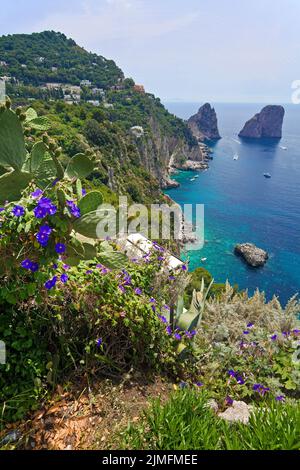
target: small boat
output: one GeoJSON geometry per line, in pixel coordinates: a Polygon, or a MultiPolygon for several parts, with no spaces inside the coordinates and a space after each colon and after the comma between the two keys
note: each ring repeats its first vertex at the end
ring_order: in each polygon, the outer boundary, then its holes
{"type": "Polygon", "coordinates": [[[269,173],[264,173],[264,177],[267,178],[271,178],[271,174],[269,173]]]}
{"type": "Polygon", "coordinates": [[[207,258],[201,258],[201,262],[203,262],[203,263],[207,261],[207,258]]]}
{"type": "Polygon", "coordinates": [[[280,146],[281,149],[286,151],[287,149],[288,148],[284,146],[280,146]]]}
{"type": "Polygon", "coordinates": [[[239,155],[237,154],[235,154],[233,158],[233,160],[238,160],[239,159],[239,155]]]}
{"type": "Polygon", "coordinates": [[[190,180],[191,182],[195,181],[195,178],[191,178],[190,180]]]}
{"type": "Polygon", "coordinates": [[[197,175],[193,178],[199,178],[199,175],[197,175]]]}

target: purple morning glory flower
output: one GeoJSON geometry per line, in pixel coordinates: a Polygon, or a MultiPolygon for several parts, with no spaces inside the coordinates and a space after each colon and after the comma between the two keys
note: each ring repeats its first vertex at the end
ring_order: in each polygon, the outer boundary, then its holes
{"type": "Polygon", "coordinates": [[[123,285],[119,285],[118,287],[121,292],[124,293],[126,292],[126,290],[123,285]]]}
{"type": "Polygon", "coordinates": [[[15,205],[11,212],[12,212],[12,213],[15,217],[19,217],[24,216],[25,212],[25,210],[22,206],[18,205],[15,205]]]}
{"type": "Polygon", "coordinates": [[[172,329],[170,325],[169,324],[166,328],[166,333],[170,336],[172,333],[172,329]]]}
{"type": "Polygon", "coordinates": [[[54,187],[57,183],[59,180],[57,177],[52,183],[51,186],[54,187]]]}
{"type": "Polygon", "coordinates": [[[138,287],[134,289],[135,294],[138,295],[142,295],[142,290],[138,287]]]}
{"type": "Polygon", "coordinates": [[[247,328],[251,328],[255,325],[254,324],[250,322],[250,323],[247,324],[247,328]]]}
{"type": "Polygon", "coordinates": [[[292,333],[297,336],[300,334],[300,330],[298,329],[294,329],[292,333]]]}
{"type": "Polygon", "coordinates": [[[169,280],[173,281],[174,280],[176,279],[175,276],[171,275],[170,277],[169,275],[169,280]]]}
{"type": "Polygon", "coordinates": [[[290,336],[290,332],[282,332],[282,335],[287,338],[288,337],[290,336]]]}
{"type": "Polygon", "coordinates": [[[230,406],[233,404],[233,399],[229,396],[227,396],[225,400],[226,404],[230,406]]]}
{"type": "Polygon", "coordinates": [[[31,265],[30,270],[33,272],[37,272],[39,269],[39,264],[35,262],[32,262],[31,265]]]}
{"type": "Polygon", "coordinates": [[[274,341],[278,340],[277,339],[277,335],[275,334],[271,336],[271,340],[274,341]]]}
{"type": "Polygon", "coordinates": [[[197,382],[194,384],[198,387],[202,387],[205,385],[201,382],[197,382]]]}
{"type": "Polygon", "coordinates": [[[66,248],[65,244],[61,243],[57,243],[55,246],[55,251],[59,254],[65,253],[66,249],[66,248]]]}
{"type": "Polygon", "coordinates": [[[276,395],[275,400],[281,402],[285,401],[285,396],[283,395],[278,395],[280,396],[277,396],[276,395]]]}
{"type": "Polygon", "coordinates": [[[87,270],[86,273],[88,275],[93,273],[93,271],[91,270],[87,270]]]}
{"type": "Polygon", "coordinates": [[[153,297],[151,298],[150,299],[150,303],[156,303],[156,301],[153,297]]]}
{"type": "Polygon", "coordinates": [[[163,322],[161,323],[167,324],[167,320],[165,316],[159,315],[158,314],[158,318],[163,322]]]}
{"type": "Polygon", "coordinates": [[[151,308],[154,313],[156,312],[156,309],[155,305],[151,305],[151,308]]]}
{"type": "Polygon", "coordinates": [[[175,333],[174,336],[175,339],[179,341],[182,339],[180,334],[179,333],[175,333]]]}
{"type": "Polygon", "coordinates": [[[267,387],[265,387],[261,384],[254,384],[253,386],[253,390],[258,392],[261,396],[264,396],[266,392],[267,393],[270,389],[267,387]]]}
{"type": "Polygon", "coordinates": [[[0,207],[0,213],[6,210],[5,209],[5,208],[0,207]]]}
{"type": "Polygon", "coordinates": [[[243,378],[239,375],[239,376],[236,377],[237,382],[240,386],[241,385],[245,384],[245,382],[243,378]]]}
{"type": "Polygon", "coordinates": [[[235,371],[231,369],[227,371],[229,372],[228,373],[230,377],[235,377],[236,375],[235,371]]]}
{"type": "Polygon", "coordinates": [[[82,196],[84,196],[88,193],[87,192],[83,187],[82,189],[82,196]]]}
{"type": "Polygon", "coordinates": [[[191,331],[187,331],[186,330],[185,335],[188,339],[192,339],[196,334],[196,332],[197,331],[193,330],[190,332],[191,331]]]}
{"type": "Polygon", "coordinates": [[[57,281],[57,277],[55,275],[53,278],[47,281],[44,285],[44,286],[47,290],[51,290],[54,286],[55,287],[57,281]]]}
{"type": "Polygon", "coordinates": [[[71,214],[72,215],[77,218],[79,218],[81,214],[80,211],[80,210],[72,200],[67,200],[66,203],[68,207],[71,214]]]}
{"type": "Polygon", "coordinates": [[[44,234],[50,236],[50,235],[52,232],[52,228],[47,225],[44,225],[40,227],[39,232],[39,233],[44,234]]]}
{"type": "Polygon", "coordinates": [[[47,198],[41,198],[38,202],[37,206],[34,210],[34,214],[36,218],[43,218],[47,216],[48,215],[53,215],[57,212],[57,207],[52,203],[51,199],[47,198]]]}
{"type": "Polygon", "coordinates": [[[96,346],[99,347],[100,347],[103,341],[102,342],[102,338],[98,338],[96,341],[96,346]]]}
{"type": "Polygon", "coordinates": [[[67,264],[63,264],[63,269],[65,270],[69,270],[71,267],[67,264]]]}
{"type": "Polygon", "coordinates": [[[67,274],[63,273],[65,274],[62,274],[60,278],[61,282],[65,283],[67,282],[69,278],[67,274]]]}
{"type": "Polygon", "coordinates": [[[33,272],[37,272],[39,268],[39,264],[28,259],[26,259],[21,263],[21,267],[23,267],[25,269],[29,270],[33,272]]]}
{"type": "Polygon", "coordinates": [[[37,198],[39,198],[43,193],[44,192],[40,189],[38,188],[33,192],[32,191],[31,196],[36,199],[37,198]]]}
{"type": "Polygon", "coordinates": [[[162,256],[158,256],[157,259],[159,261],[164,261],[165,258],[162,256]]]}
{"type": "Polygon", "coordinates": [[[49,239],[49,235],[45,234],[47,233],[39,232],[36,236],[36,238],[39,243],[42,247],[46,247],[48,243],[49,239]]]}
{"type": "Polygon", "coordinates": [[[250,332],[246,330],[243,332],[244,335],[248,335],[249,333],[250,332]]]}
{"type": "Polygon", "coordinates": [[[47,215],[47,211],[46,209],[39,206],[37,206],[34,210],[34,215],[37,219],[41,219],[45,217],[47,215]]]}
{"type": "Polygon", "coordinates": [[[164,305],[163,307],[164,309],[169,311],[170,309],[169,305],[164,305]]]}
{"type": "Polygon", "coordinates": [[[29,259],[25,259],[25,260],[21,262],[21,267],[23,267],[25,269],[30,270],[31,266],[31,261],[29,259]]]}
{"type": "Polygon", "coordinates": [[[182,265],[182,269],[183,271],[187,271],[187,267],[184,263],[184,265],[182,265]]]}

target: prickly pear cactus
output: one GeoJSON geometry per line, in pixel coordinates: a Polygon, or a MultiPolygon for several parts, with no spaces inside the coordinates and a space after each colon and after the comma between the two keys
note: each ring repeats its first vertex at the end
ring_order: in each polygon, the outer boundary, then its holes
{"type": "Polygon", "coordinates": [[[18,116],[10,109],[6,109],[0,113],[0,164],[6,168],[12,168],[16,170],[21,170],[26,158],[26,152],[24,139],[22,126],[18,116]]]}

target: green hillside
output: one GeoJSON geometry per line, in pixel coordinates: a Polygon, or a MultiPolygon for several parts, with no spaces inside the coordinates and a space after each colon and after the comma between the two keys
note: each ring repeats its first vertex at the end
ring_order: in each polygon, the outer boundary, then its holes
{"type": "Polygon", "coordinates": [[[99,55],[87,52],[76,44],[74,40],[68,38],[63,34],[52,31],[46,31],[41,33],[8,35],[0,37],[0,62],[4,62],[8,65],[0,66],[0,75],[8,75],[17,79],[27,85],[39,86],[46,82],[71,83],[78,86],[82,80],[90,80],[96,87],[107,88],[117,83],[118,79],[124,79],[123,72],[118,68],[113,60],[109,60],[99,55]]]}

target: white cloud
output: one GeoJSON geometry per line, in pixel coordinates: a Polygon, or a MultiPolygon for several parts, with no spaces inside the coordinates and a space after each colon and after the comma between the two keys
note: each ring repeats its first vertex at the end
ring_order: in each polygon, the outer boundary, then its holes
{"type": "Polygon", "coordinates": [[[188,12],[183,15],[175,14],[171,14],[163,16],[155,13],[151,6],[142,0],[105,0],[104,3],[85,0],[81,4],[81,8],[77,11],[71,11],[63,13],[59,12],[49,15],[47,18],[36,25],[37,30],[53,29],[64,32],[85,44],[97,41],[107,41],[116,40],[133,39],[138,41],[147,38],[156,37],[179,31],[194,22],[198,16],[198,12],[188,12]]]}

